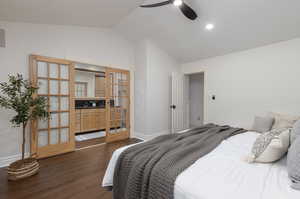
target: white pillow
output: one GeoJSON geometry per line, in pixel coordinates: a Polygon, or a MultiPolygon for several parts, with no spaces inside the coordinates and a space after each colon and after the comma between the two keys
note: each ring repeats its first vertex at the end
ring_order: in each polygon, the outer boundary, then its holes
{"type": "Polygon", "coordinates": [[[274,118],[275,119],[274,123],[272,127],[272,130],[277,129],[292,128],[295,122],[298,122],[296,121],[300,120],[300,117],[298,116],[287,115],[278,113],[271,112],[267,115],[274,118]]]}
{"type": "Polygon", "coordinates": [[[248,162],[255,162],[268,163],[276,161],[282,158],[287,152],[289,147],[290,141],[290,129],[284,129],[280,130],[276,129],[266,133],[261,134],[256,140],[253,146],[251,154],[247,159],[248,162]]]}
{"type": "Polygon", "coordinates": [[[261,133],[267,132],[271,130],[272,127],[274,122],[274,118],[270,117],[263,117],[257,116],[254,118],[254,122],[251,130],[261,133]]]}

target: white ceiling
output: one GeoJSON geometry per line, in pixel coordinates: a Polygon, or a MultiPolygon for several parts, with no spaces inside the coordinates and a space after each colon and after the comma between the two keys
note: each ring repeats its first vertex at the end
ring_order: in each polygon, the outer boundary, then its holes
{"type": "MultiPolygon", "coordinates": [[[[0,20],[19,21],[38,23],[107,27],[112,27],[130,40],[137,41],[146,38],[154,40],[165,50],[182,62],[188,62],[203,58],[211,57],[256,47],[284,40],[300,37],[300,0],[228,0],[224,1],[216,0],[185,0],[198,12],[199,18],[197,21],[191,21],[185,18],[176,7],[172,5],[158,8],[146,9],[138,8],[138,5],[144,0],[0,0],[0,20]],[[215,29],[209,32],[204,29],[205,24],[209,22],[215,23],[215,29]]],[[[149,0],[147,2],[158,2],[161,0],[149,0]]]]}
{"type": "Polygon", "coordinates": [[[106,27],[110,27],[120,22],[121,19],[125,17],[143,1],[141,0],[0,0],[0,20],[16,21],[37,23],[41,23],[61,25],[74,25],[87,26],[106,27]]]}
{"type": "Polygon", "coordinates": [[[300,0],[189,0],[189,3],[197,10],[199,17],[197,21],[192,22],[187,19],[173,6],[169,6],[150,9],[137,9],[134,11],[115,28],[131,39],[137,39],[146,37],[151,38],[172,55],[182,62],[190,62],[198,59],[227,54],[236,51],[243,50],[297,37],[300,37],[300,0]],[[210,32],[205,30],[205,24],[209,22],[215,23],[215,29],[210,32]]]}

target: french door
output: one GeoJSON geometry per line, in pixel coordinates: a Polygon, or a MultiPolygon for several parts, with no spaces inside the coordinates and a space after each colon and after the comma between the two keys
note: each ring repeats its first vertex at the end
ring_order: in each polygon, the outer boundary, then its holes
{"type": "Polygon", "coordinates": [[[48,111],[50,114],[50,119],[46,120],[32,121],[31,126],[31,154],[38,158],[42,158],[69,152],[75,150],[74,124],[75,120],[74,107],[74,67],[72,62],[66,60],[50,58],[33,55],[30,58],[30,77],[32,84],[39,87],[38,91],[36,95],[41,96],[46,98],[48,102],[48,111]]]}
{"type": "Polygon", "coordinates": [[[106,142],[110,142],[127,139],[130,135],[130,75],[129,71],[109,68],[107,68],[106,71],[106,102],[106,142]]]}

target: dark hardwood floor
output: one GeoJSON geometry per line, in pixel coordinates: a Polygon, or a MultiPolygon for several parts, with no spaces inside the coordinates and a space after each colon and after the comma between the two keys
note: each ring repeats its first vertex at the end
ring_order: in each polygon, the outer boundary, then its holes
{"type": "Polygon", "coordinates": [[[112,193],[107,191],[100,186],[108,163],[114,150],[123,146],[138,142],[140,141],[136,139],[130,139],[124,141],[112,143],[81,150],[74,152],[58,156],[40,160],[40,172],[35,176],[15,182],[8,181],[6,171],[4,168],[0,169],[0,199],[112,199],[112,193]]]}
{"type": "Polygon", "coordinates": [[[96,138],[84,141],[76,141],[76,149],[79,149],[92,146],[95,145],[101,144],[105,143],[105,137],[101,137],[103,138],[96,138]]]}

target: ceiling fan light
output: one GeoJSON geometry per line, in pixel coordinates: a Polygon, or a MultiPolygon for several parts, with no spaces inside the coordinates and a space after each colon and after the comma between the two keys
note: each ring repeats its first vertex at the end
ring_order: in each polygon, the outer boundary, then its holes
{"type": "Polygon", "coordinates": [[[177,7],[182,5],[183,3],[183,1],[181,0],[174,0],[173,3],[176,7],[177,5],[177,7]]]}

